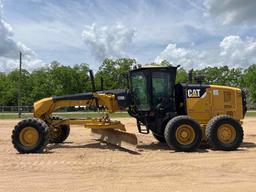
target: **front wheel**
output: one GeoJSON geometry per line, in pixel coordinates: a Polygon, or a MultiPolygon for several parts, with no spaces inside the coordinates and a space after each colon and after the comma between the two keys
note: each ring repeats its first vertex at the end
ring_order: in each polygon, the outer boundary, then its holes
{"type": "Polygon", "coordinates": [[[30,118],[21,121],[16,125],[12,133],[12,142],[14,146],[15,149],[20,153],[35,153],[42,152],[49,140],[49,129],[46,123],[40,119],[34,118],[30,118]]]}
{"type": "Polygon", "coordinates": [[[167,123],[164,134],[166,142],[170,148],[173,148],[178,151],[193,151],[197,149],[200,145],[201,144],[202,134],[200,126],[197,122],[188,116],[177,116],[172,119],[167,123]]]}

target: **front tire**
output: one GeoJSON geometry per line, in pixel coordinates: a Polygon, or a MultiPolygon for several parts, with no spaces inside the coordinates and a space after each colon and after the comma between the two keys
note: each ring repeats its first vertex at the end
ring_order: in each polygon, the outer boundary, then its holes
{"type": "Polygon", "coordinates": [[[172,119],[167,123],[164,134],[166,142],[170,148],[173,148],[178,151],[194,151],[200,146],[202,137],[202,134],[200,126],[197,122],[188,116],[177,116],[172,119]]]}
{"type": "Polygon", "coordinates": [[[40,119],[34,118],[30,118],[21,121],[16,125],[12,133],[12,142],[14,146],[15,149],[20,153],[38,153],[43,151],[49,140],[49,129],[46,123],[40,119]]]}
{"type": "Polygon", "coordinates": [[[221,150],[228,151],[236,150],[241,144],[243,141],[243,135],[244,135],[242,126],[241,125],[238,121],[227,115],[220,115],[211,119],[208,123],[206,127],[206,136],[207,140],[212,148],[221,150]]]}

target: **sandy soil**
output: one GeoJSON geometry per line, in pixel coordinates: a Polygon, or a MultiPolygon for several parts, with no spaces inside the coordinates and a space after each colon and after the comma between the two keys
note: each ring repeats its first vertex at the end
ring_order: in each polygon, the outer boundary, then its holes
{"type": "MultiPolygon", "coordinates": [[[[72,127],[70,136],[64,144],[60,145],[52,145],[48,147],[47,152],[40,154],[31,154],[25,155],[17,154],[12,145],[10,138],[13,127],[17,122],[16,120],[4,120],[0,121],[0,191],[24,191],[28,192],[41,191],[130,191],[223,191],[255,191],[256,185],[256,118],[246,118],[243,125],[245,132],[244,144],[236,151],[229,152],[215,151],[207,149],[202,149],[197,152],[190,153],[176,152],[169,150],[167,146],[160,144],[150,135],[142,135],[138,134],[139,144],[139,154],[133,154],[110,145],[101,144],[93,140],[90,136],[90,130],[77,126],[72,127]]],[[[135,120],[128,118],[123,118],[122,122],[126,124],[130,132],[137,132],[135,129],[135,120]]]]}

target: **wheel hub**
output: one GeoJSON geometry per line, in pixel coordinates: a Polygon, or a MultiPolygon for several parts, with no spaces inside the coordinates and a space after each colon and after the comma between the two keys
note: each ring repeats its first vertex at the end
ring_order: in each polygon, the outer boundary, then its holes
{"type": "Polygon", "coordinates": [[[54,138],[58,138],[62,133],[62,129],[59,127],[55,127],[54,129],[53,127],[52,134],[53,139],[54,138]]]}
{"type": "Polygon", "coordinates": [[[181,134],[182,139],[183,138],[187,138],[188,137],[188,133],[186,131],[182,131],[181,134]]]}
{"type": "Polygon", "coordinates": [[[39,138],[39,134],[37,130],[35,128],[31,127],[26,127],[22,129],[20,133],[19,138],[21,144],[27,147],[30,147],[36,144],[39,138]]]}
{"type": "Polygon", "coordinates": [[[190,125],[182,125],[178,127],[176,131],[176,138],[179,143],[184,145],[188,145],[192,143],[195,139],[195,133],[193,129],[190,125]]]}
{"type": "Polygon", "coordinates": [[[218,129],[217,134],[219,140],[223,143],[227,144],[231,143],[235,140],[236,136],[236,132],[233,126],[229,124],[225,124],[221,125],[218,129]]]}

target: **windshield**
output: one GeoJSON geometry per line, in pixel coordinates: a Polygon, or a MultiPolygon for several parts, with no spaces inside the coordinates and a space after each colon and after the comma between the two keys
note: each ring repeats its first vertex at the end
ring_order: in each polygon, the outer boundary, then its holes
{"type": "Polygon", "coordinates": [[[131,81],[132,87],[133,99],[134,105],[136,105],[138,109],[143,110],[149,110],[150,108],[148,94],[147,88],[146,77],[143,72],[137,72],[132,74],[131,75],[131,81]]]}
{"type": "Polygon", "coordinates": [[[155,107],[159,105],[165,105],[165,107],[167,107],[166,105],[170,104],[171,103],[170,100],[172,98],[173,94],[173,90],[174,82],[171,77],[170,73],[166,72],[156,71],[157,72],[152,72],[152,84],[153,100],[153,104],[155,107]]]}

